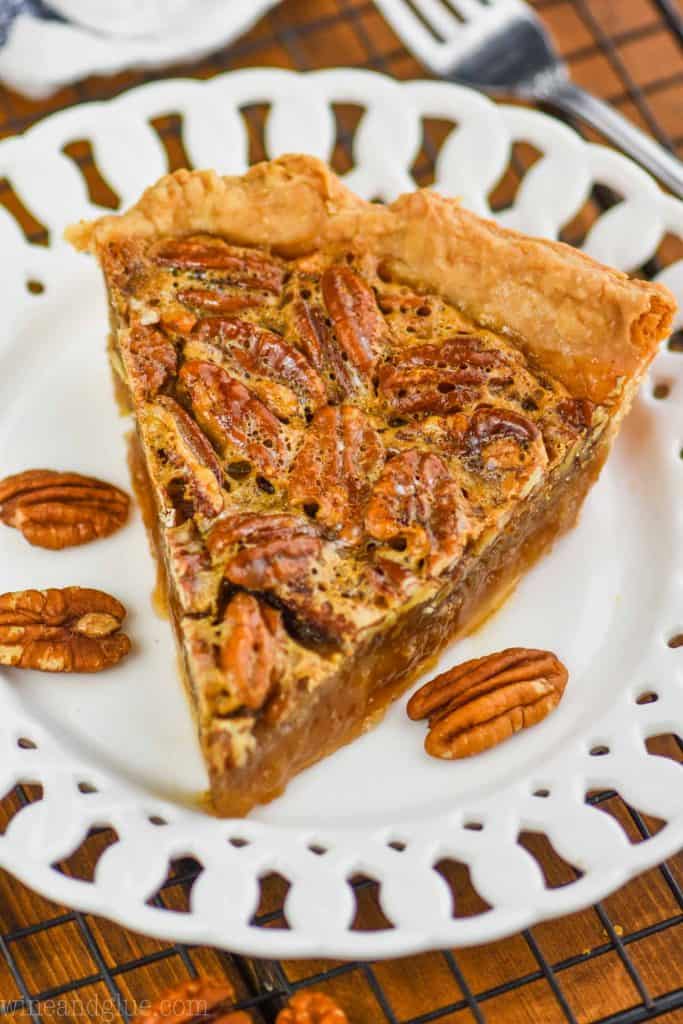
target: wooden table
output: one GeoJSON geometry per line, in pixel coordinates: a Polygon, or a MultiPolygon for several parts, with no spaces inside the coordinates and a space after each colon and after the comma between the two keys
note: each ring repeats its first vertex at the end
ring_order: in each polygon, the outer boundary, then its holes
{"type": "MultiPolygon", "coordinates": [[[[75,913],[35,895],[0,871],[0,1021],[121,1021],[133,1017],[139,1004],[197,972],[231,977],[241,1001],[261,1024],[271,1022],[285,995],[299,987],[316,987],[337,996],[354,1024],[438,1022],[442,1024],[558,1024],[562,1022],[631,1024],[656,1018],[664,1024],[683,1024],[683,855],[647,873],[596,906],[497,943],[370,965],[323,961],[263,963],[204,948],[185,948],[140,936],[93,916],[75,913]]],[[[677,0],[537,0],[536,6],[551,29],[575,79],[610,102],[683,156],[683,60],[677,0]]],[[[194,66],[176,69],[177,73],[208,77],[224,69],[258,65],[310,68],[343,64],[369,67],[403,78],[424,76],[424,70],[409,56],[369,0],[287,0],[233,46],[194,66]]],[[[105,98],[158,75],[128,73],[108,78],[91,78],[37,104],[0,88],[0,137],[20,131],[48,112],[85,100],[105,98]]],[[[635,843],[662,826],[628,808],[615,793],[595,795],[600,807],[617,818],[635,843]]],[[[198,866],[184,860],[173,865],[158,898],[162,905],[183,910],[198,866]]],[[[541,864],[550,886],[569,882],[574,872],[541,837],[528,835],[520,839],[541,864]]],[[[100,852],[117,837],[105,830],[96,833],[61,867],[66,873],[89,879],[100,852]]],[[[421,184],[430,183],[434,157],[448,127],[437,122],[428,124],[425,145],[414,169],[421,184]]],[[[265,883],[259,913],[265,926],[280,927],[284,882],[274,876],[265,883]]],[[[173,168],[185,164],[179,117],[168,116],[155,123],[173,168]]],[[[497,206],[508,203],[524,170],[536,157],[531,147],[518,146],[514,165],[492,199],[497,206]]],[[[460,914],[477,913],[483,905],[462,864],[443,867],[460,892],[460,914]]],[[[371,882],[359,880],[358,928],[385,927],[371,882]]],[[[350,165],[348,144],[359,114],[353,108],[340,108],[335,165],[342,172],[350,165]]],[[[109,201],[85,141],[66,150],[83,170],[95,200],[109,201]]],[[[21,206],[7,182],[0,182],[0,201],[18,217],[32,241],[41,242],[42,229],[21,206]]],[[[580,241],[600,205],[614,199],[599,189],[565,233],[568,241],[580,241]]],[[[8,795],[0,805],[0,832],[22,801],[37,799],[41,793],[25,787],[8,795]]],[[[262,153],[263,108],[246,112],[255,159],[262,153]]],[[[654,752],[681,760],[681,743],[666,736],[651,742],[654,752]]],[[[668,238],[657,255],[664,263],[683,255],[680,245],[668,238]]]]}

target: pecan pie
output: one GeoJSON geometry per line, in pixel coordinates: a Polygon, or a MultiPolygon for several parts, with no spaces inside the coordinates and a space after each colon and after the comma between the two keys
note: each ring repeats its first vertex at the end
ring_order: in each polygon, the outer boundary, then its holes
{"type": "Polygon", "coordinates": [[[446,644],[474,627],[504,599],[524,571],[574,522],[648,364],[671,323],[675,303],[667,290],[601,266],[569,247],[503,229],[428,191],[403,196],[390,206],[366,203],[347,190],[327,167],[310,157],[292,156],[254,167],[242,178],[182,170],[159,181],[130,212],[69,229],[73,244],[98,256],[108,287],[112,322],[111,359],[138,428],[134,475],[151,496],[148,504],[217,813],[240,814],[280,793],[293,775],[363,732],[446,644]]]}

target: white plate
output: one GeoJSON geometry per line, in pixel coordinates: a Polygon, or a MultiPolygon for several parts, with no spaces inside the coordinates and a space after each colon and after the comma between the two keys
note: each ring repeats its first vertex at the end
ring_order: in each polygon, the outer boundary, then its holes
{"type": "MultiPolygon", "coordinates": [[[[149,606],[154,570],[140,518],[109,540],[55,554],[29,547],[15,530],[0,530],[0,588],[91,585],[112,592],[127,604],[135,652],[117,670],[98,677],[54,677],[7,671],[0,676],[0,777],[3,792],[18,780],[43,784],[44,798],[16,814],[0,844],[0,864],[53,899],[109,916],[130,927],[174,940],[209,943],[262,956],[391,956],[434,947],[486,941],[594,901],[683,845],[682,767],[646,752],[645,737],[683,730],[682,652],[666,645],[683,627],[681,516],[683,355],[662,353],[577,528],[526,578],[513,598],[485,629],[444,656],[442,666],[501,647],[520,644],[555,649],[571,669],[571,682],[559,710],[539,726],[473,761],[449,765],[422,754],[422,726],[408,722],[400,700],[377,730],[297,778],[284,796],[243,821],[215,821],[192,807],[206,780],[176,670],[170,627],[149,606]],[[587,790],[614,787],[632,806],[667,822],[655,837],[633,846],[614,819],[583,801],[587,790]],[[163,880],[171,857],[193,855],[203,864],[186,915],[146,904],[163,880]],[[93,883],[69,879],[50,866],[72,852],[95,825],[112,825],[120,839],[101,856],[93,883]],[[432,866],[445,857],[465,861],[490,911],[465,919],[452,917],[452,893],[432,866]],[[560,889],[547,889],[536,861],[516,842],[520,830],[539,830],[583,876],[560,889]],[[347,880],[358,871],[379,880],[381,904],[395,928],[372,933],[351,931],[355,899],[347,880]],[[291,883],[286,903],[289,930],[252,926],[261,877],[276,870],[291,883]],[[653,382],[669,384],[667,400],[653,398],[653,382]],[[656,703],[635,703],[646,689],[658,692],[656,703]],[[590,756],[597,745],[610,749],[604,756],[590,756]],[[97,788],[83,794],[79,781],[97,788]]],[[[129,426],[115,412],[105,352],[106,304],[97,267],[59,241],[64,224],[93,213],[79,171],[60,150],[70,140],[90,138],[101,172],[127,204],[164,170],[163,151],[148,119],[171,111],[183,114],[186,148],[195,164],[232,172],[245,167],[249,143],[238,108],[257,101],[272,103],[265,139],[271,155],[297,149],[330,156],[335,136],[332,102],[363,104],[348,182],[368,197],[390,198],[413,185],[409,170],[421,145],[421,116],[457,122],[437,161],[436,187],[487,213],[487,194],[506,168],[513,140],[528,140],[542,152],[501,221],[552,236],[573,217],[595,181],[606,182],[626,198],[597,221],[586,242],[586,249],[630,269],[648,260],[666,230],[683,236],[683,204],[664,196],[648,176],[616,153],[584,144],[570,129],[537,112],[495,106],[478,94],[442,83],[398,84],[368,72],[333,71],[307,76],[270,69],[229,74],[208,82],[171,81],[147,85],[108,103],[71,108],[38,124],[25,137],[0,143],[0,177],[7,175],[30,211],[50,228],[50,246],[28,245],[8,214],[0,218],[4,294],[0,344],[1,474],[34,466],[76,469],[128,486],[123,437],[129,426]],[[40,296],[26,291],[29,278],[45,284],[40,296]]],[[[683,296],[683,263],[661,275],[683,296]]]]}

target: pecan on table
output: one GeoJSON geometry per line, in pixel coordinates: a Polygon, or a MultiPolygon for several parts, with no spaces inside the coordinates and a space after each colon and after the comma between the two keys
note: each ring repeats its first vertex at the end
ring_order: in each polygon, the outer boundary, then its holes
{"type": "Polygon", "coordinates": [[[135,1019],[134,1024],[252,1024],[252,1017],[243,1011],[234,1012],[224,1007],[235,1002],[235,989],[229,981],[207,977],[188,980],[164,993],[153,1005],[142,1010],[135,1019]]]}
{"type": "Polygon", "coordinates": [[[334,999],[324,993],[312,991],[311,992],[301,991],[291,997],[286,1007],[281,1010],[277,1017],[276,1024],[349,1024],[347,1015],[339,1006],[334,999]]]}
{"type": "Polygon", "coordinates": [[[97,672],[115,665],[130,651],[130,640],[120,629],[127,611],[119,601],[98,590],[76,587],[68,587],[63,589],[31,590],[8,593],[0,596],[0,664],[49,672],[97,672]]]}
{"type": "Polygon", "coordinates": [[[567,670],[552,652],[521,648],[511,648],[503,651],[465,662],[427,682],[411,698],[407,706],[407,713],[412,720],[429,718],[429,732],[424,743],[427,753],[442,759],[458,759],[474,755],[495,746],[517,732],[540,722],[559,704],[568,678],[567,670]]]}
{"type": "Polygon", "coordinates": [[[0,480],[0,520],[8,525],[19,529],[30,544],[55,550],[81,544],[110,535],[122,526],[128,516],[129,498],[123,491],[104,481],[74,473],[45,470],[29,470],[0,480]]]}
{"type": "Polygon", "coordinates": [[[349,542],[357,541],[362,535],[362,513],[374,481],[384,461],[384,450],[380,437],[365,414],[354,406],[346,405],[342,407],[328,406],[318,412],[312,422],[292,467],[289,483],[289,499],[291,504],[302,508],[319,524],[349,542]]]}

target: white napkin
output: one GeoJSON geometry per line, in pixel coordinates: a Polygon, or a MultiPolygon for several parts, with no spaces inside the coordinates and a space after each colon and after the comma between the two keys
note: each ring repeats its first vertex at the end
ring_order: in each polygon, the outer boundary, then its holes
{"type": "MultiPolygon", "coordinates": [[[[13,88],[33,98],[43,98],[64,85],[92,74],[113,74],[128,68],[154,68],[173,63],[195,60],[223,47],[245,31],[280,0],[192,0],[192,16],[173,17],[160,32],[131,37],[104,34],[62,19],[41,0],[0,0],[0,79],[13,88]]],[[[88,4],[91,0],[69,0],[74,8],[88,4]]],[[[137,0],[136,6],[145,10],[145,0],[137,0]]],[[[152,8],[148,6],[145,13],[149,16],[152,8]]]]}

